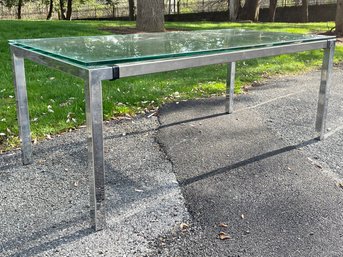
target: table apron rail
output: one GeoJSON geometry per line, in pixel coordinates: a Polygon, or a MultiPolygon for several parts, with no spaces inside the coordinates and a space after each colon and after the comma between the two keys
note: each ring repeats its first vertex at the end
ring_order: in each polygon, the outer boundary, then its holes
{"type": "Polygon", "coordinates": [[[330,43],[335,41],[333,39],[328,41],[322,41],[303,43],[287,45],[266,47],[255,49],[220,53],[207,55],[195,56],[184,58],[164,59],[166,60],[151,61],[131,63],[118,64],[119,70],[119,77],[121,78],[147,74],[161,72],[170,71],[188,68],[233,62],[250,59],[293,53],[318,49],[328,48],[330,43]]]}

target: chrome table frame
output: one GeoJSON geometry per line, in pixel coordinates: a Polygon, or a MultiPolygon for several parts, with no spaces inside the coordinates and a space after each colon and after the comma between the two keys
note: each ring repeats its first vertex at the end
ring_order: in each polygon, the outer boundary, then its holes
{"type": "Polygon", "coordinates": [[[118,64],[113,66],[95,67],[85,67],[53,57],[38,53],[15,45],[11,45],[15,89],[16,93],[17,113],[23,165],[32,163],[32,153],[29,115],[24,63],[24,58],[29,59],[37,63],[57,69],[81,78],[85,80],[86,117],[87,125],[88,159],[90,182],[90,210],[92,227],[97,231],[106,228],[105,208],[103,131],[102,80],[113,80],[121,78],[146,74],[169,71],[193,67],[198,67],[207,65],[228,63],[228,70],[225,111],[230,114],[233,110],[233,101],[235,70],[235,62],[255,58],[279,55],[318,49],[324,49],[324,55],[322,69],[315,129],[319,134],[320,139],[324,139],[327,110],[335,44],[335,39],[330,38],[315,41],[262,47],[230,52],[225,52],[174,58],[118,64]]]}

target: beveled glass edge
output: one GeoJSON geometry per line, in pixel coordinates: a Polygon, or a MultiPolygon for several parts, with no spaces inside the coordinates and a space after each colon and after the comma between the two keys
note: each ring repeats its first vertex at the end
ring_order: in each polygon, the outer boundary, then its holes
{"type": "Polygon", "coordinates": [[[34,48],[26,46],[19,44],[14,43],[10,42],[13,40],[9,40],[9,45],[28,51],[37,55],[41,55],[50,58],[52,58],[59,61],[66,62],[73,65],[78,66],[82,68],[90,68],[84,62],[76,60],[72,58],[61,55],[54,54],[49,52],[34,48]]]}
{"type": "Polygon", "coordinates": [[[166,54],[152,55],[140,57],[122,58],[116,59],[115,62],[112,60],[102,60],[98,61],[82,62],[85,66],[104,65],[113,65],[125,63],[145,61],[161,59],[173,58],[178,57],[185,57],[189,56],[190,57],[198,55],[207,55],[227,52],[242,51],[256,48],[257,49],[265,47],[269,47],[286,45],[299,44],[303,43],[327,41],[330,39],[334,39],[337,37],[326,37],[328,38],[322,37],[324,38],[309,39],[303,40],[285,41],[278,43],[269,43],[250,45],[235,47],[218,49],[210,50],[197,51],[193,51],[185,53],[174,53],[166,54]]]}

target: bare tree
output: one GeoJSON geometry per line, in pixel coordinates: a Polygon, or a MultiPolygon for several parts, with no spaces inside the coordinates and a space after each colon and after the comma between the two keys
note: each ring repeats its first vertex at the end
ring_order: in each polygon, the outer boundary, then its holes
{"type": "Polygon", "coordinates": [[[65,11],[64,0],[59,0],[60,7],[59,18],[60,19],[64,20],[66,19],[65,15],[65,11]]]}
{"type": "Polygon", "coordinates": [[[337,4],[336,15],[335,23],[336,29],[335,28],[336,35],[341,36],[343,36],[343,0],[337,0],[337,4]]]}
{"type": "Polygon", "coordinates": [[[302,22],[308,22],[308,15],[309,17],[308,8],[308,0],[302,0],[302,22]]]}
{"type": "Polygon", "coordinates": [[[48,11],[47,20],[51,20],[52,19],[53,7],[53,3],[54,5],[53,0],[49,0],[49,7],[48,11]]]}
{"type": "Polygon", "coordinates": [[[67,7],[66,18],[67,20],[71,20],[72,14],[72,0],[67,0],[67,7]]]}
{"type": "Polygon", "coordinates": [[[17,10],[17,19],[21,19],[22,17],[22,8],[27,1],[28,3],[28,0],[0,0],[0,3],[4,5],[9,8],[15,7],[17,10]]]}
{"type": "Polygon", "coordinates": [[[155,32],[164,31],[164,0],[137,0],[137,13],[136,26],[138,30],[140,30],[150,32],[155,32]]]}
{"type": "Polygon", "coordinates": [[[21,12],[23,4],[23,0],[19,0],[18,2],[17,9],[17,18],[20,19],[22,18],[21,12]]]}
{"type": "Polygon", "coordinates": [[[258,21],[259,17],[259,12],[260,8],[261,0],[246,0],[243,8],[240,14],[240,16],[239,18],[243,20],[247,20],[258,21]]]}
{"type": "Polygon", "coordinates": [[[134,20],[135,10],[135,5],[134,0],[128,0],[129,8],[129,20],[133,21],[134,20]]]}
{"type": "Polygon", "coordinates": [[[238,15],[240,4],[240,0],[228,0],[229,2],[229,20],[232,21],[236,21],[238,17],[238,15]]]}
{"type": "Polygon", "coordinates": [[[71,20],[72,14],[72,0],[67,0],[67,7],[65,10],[65,0],[59,0],[60,7],[59,18],[59,19],[66,20],[71,20]]]}
{"type": "Polygon", "coordinates": [[[272,22],[276,21],[275,20],[275,16],[277,5],[277,0],[270,0],[269,13],[269,20],[272,22]]]}

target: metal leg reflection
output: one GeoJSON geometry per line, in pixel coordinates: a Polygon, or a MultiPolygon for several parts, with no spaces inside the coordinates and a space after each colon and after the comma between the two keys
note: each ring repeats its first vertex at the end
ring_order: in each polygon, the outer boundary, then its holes
{"type": "Polygon", "coordinates": [[[19,135],[21,142],[22,161],[24,165],[32,163],[32,148],[30,130],[30,124],[28,108],[28,102],[26,84],[24,62],[24,58],[18,56],[12,51],[12,62],[14,74],[14,82],[16,98],[17,111],[17,115],[19,130],[19,135]]]}
{"type": "Polygon", "coordinates": [[[235,75],[236,63],[234,62],[232,62],[228,64],[227,73],[227,79],[226,92],[225,111],[227,113],[232,113],[233,111],[233,101],[234,91],[235,83],[234,85],[235,79],[235,75]]]}
{"type": "Polygon", "coordinates": [[[335,45],[335,41],[328,41],[328,48],[324,49],[324,55],[321,74],[321,81],[320,85],[318,102],[316,122],[316,131],[320,133],[319,137],[322,141],[325,135],[326,129],[326,124],[328,104],[330,84],[331,84],[331,77],[333,64],[333,60],[335,45]]]}
{"type": "Polygon", "coordinates": [[[90,210],[92,226],[97,231],[104,229],[106,226],[105,210],[104,167],[103,135],[103,119],[102,96],[102,87],[100,79],[90,73],[88,80],[85,84],[86,106],[87,131],[88,153],[88,164],[90,188],[90,210]]]}

